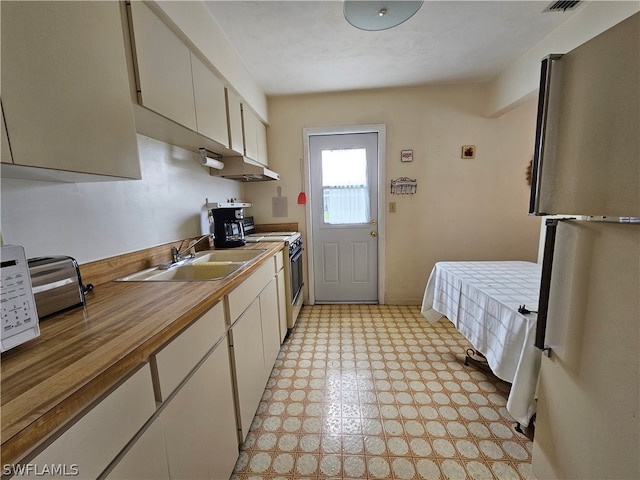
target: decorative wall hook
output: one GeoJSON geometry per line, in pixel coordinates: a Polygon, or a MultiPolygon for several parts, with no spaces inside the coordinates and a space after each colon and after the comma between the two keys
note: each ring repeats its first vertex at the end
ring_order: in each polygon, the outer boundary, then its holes
{"type": "Polygon", "coordinates": [[[417,183],[416,179],[411,179],[407,177],[400,177],[395,180],[391,180],[391,194],[415,194],[417,189],[417,183]]]}

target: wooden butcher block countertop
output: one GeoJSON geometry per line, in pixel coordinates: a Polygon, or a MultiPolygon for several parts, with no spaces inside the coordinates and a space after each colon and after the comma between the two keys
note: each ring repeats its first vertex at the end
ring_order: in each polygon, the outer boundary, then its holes
{"type": "MultiPolygon", "coordinates": [[[[20,461],[70,420],[88,408],[115,385],[149,359],[149,357],[216,303],[283,247],[281,242],[252,243],[240,248],[265,250],[256,260],[222,280],[193,282],[122,282],[106,281],[87,294],[86,308],[78,308],[47,318],[40,324],[41,336],[2,354],[1,363],[1,460],[3,465],[20,461]]],[[[109,278],[116,278],[133,271],[122,271],[109,278]]],[[[84,283],[92,280],[91,274],[87,279],[81,265],[84,283]]]]}

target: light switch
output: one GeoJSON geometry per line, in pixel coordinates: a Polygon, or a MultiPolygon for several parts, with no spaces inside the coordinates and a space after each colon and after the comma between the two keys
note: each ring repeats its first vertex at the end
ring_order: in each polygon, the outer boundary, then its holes
{"type": "Polygon", "coordinates": [[[396,213],[396,202],[389,202],[389,213],[396,213]]]}

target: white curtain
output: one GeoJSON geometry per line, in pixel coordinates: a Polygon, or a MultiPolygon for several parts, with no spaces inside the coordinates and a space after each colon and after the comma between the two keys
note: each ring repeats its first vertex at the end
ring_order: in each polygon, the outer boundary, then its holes
{"type": "Polygon", "coordinates": [[[323,191],[324,195],[324,217],[325,223],[332,224],[349,224],[368,223],[370,218],[368,189],[366,185],[349,185],[343,186],[324,187],[323,191]]]}

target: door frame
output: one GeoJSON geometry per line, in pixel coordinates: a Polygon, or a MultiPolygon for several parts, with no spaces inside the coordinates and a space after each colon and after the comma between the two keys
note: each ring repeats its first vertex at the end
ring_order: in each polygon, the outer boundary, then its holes
{"type": "Polygon", "coordinates": [[[313,220],[311,205],[313,201],[311,190],[309,141],[311,136],[368,133],[378,133],[377,147],[378,151],[378,182],[377,186],[378,192],[377,217],[378,227],[377,263],[378,285],[378,303],[381,305],[385,304],[384,298],[385,290],[385,217],[386,191],[385,187],[386,181],[386,124],[368,124],[366,125],[356,125],[329,127],[313,127],[303,128],[303,141],[304,155],[303,160],[304,176],[304,187],[309,197],[305,210],[306,217],[305,222],[307,241],[305,245],[307,250],[308,276],[308,304],[315,305],[314,262],[313,248],[314,244],[312,224],[313,220]]]}

